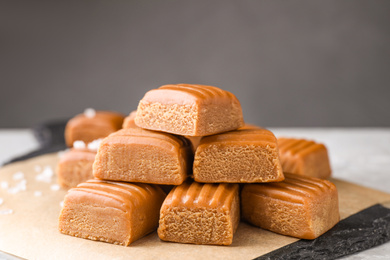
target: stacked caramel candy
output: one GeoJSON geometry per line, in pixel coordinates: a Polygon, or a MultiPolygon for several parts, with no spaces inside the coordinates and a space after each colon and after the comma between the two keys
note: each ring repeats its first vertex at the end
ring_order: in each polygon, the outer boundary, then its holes
{"type": "Polygon", "coordinates": [[[339,220],[337,191],[334,185],[329,181],[303,176],[283,173],[282,166],[299,169],[311,168],[327,159],[316,144],[302,144],[305,140],[289,139],[291,150],[285,145],[284,161],[280,159],[277,139],[271,131],[254,126],[244,125],[240,103],[232,93],[211,86],[180,84],[176,85],[166,85],[148,92],[140,102],[137,111],[124,120],[123,129],[109,135],[100,144],[93,166],[94,180],[87,181],[70,190],[66,196],[59,223],[60,231],[66,234],[118,244],[126,245],[158,228],[158,236],[165,241],[200,244],[230,245],[240,220],[240,208],[242,218],[252,224],[281,234],[310,239],[314,239],[334,226],[339,220]],[[240,195],[239,183],[244,184],[240,195]],[[170,191],[166,197],[163,190],[170,191]]]}

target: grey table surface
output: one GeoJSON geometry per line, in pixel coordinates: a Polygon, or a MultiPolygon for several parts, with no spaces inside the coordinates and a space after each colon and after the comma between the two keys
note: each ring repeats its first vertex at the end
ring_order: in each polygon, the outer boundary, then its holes
{"type": "MultiPolygon", "coordinates": [[[[333,177],[376,189],[390,193],[390,128],[269,128],[277,137],[281,136],[311,139],[325,144],[328,149],[333,172],[333,177]]],[[[35,139],[31,130],[27,129],[0,129],[0,164],[12,158],[36,149],[40,146],[35,139]]],[[[390,259],[390,242],[379,246],[342,259],[390,259]]]]}

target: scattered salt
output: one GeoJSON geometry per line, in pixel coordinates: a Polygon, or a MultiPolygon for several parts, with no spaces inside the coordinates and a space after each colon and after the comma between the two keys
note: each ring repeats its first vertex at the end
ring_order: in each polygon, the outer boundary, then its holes
{"type": "Polygon", "coordinates": [[[50,187],[51,190],[54,191],[58,191],[60,188],[61,187],[57,184],[52,184],[50,187]]]}
{"type": "Polygon", "coordinates": [[[103,139],[97,139],[93,141],[87,144],[89,145],[87,146],[89,150],[93,151],[97,151],[99,146],[103,139]]]}
{"type": "Polygon", "coordinates": [[[20,180],[24,178],[24,173],[20,171],[13,174],[13,180],[20,180]]]}
{"type": "Polygon", "coordinates": [[[0,198],[0,205],[2,205],[4,201],[4,199],[2,198],[0,198]]]}
{"type": "Polygon", "coordinates": [[[38,181],[40,181],[50,183],[54,174],[53,169],[49,166],[45,166],[44,170],[39,174],[37,175],[35,179],[38,181]]]}
{"type": "Polygon", "coordinates": [[[64,149],[66,150],[59,151],[57,154],[59,158],[62,158],[64,155],[66,153],[70,150],[68,149],[64,149]]]}
{"type": "Polygon", "coordinates": [[[78,140],[73,143],[73,148],[78,149],[84,149],[86,148],[86,144],[82,141],[80,140],[78,140]]]}
{"type": "Polygon", "coordinates": [[[1,181],[0,183],[0,187],[3,189],[7,189],[9,186],[8,182],[6,181],[1,181]]]}
{"type": "Polygon", "coordinates": [[[12,187],[7,190],[9,192],[7,193],[14,194],[15,194],[21,191],[21,189],[17,186],[13,187],[12,187]]]}
{"type": "Polygon", "coordinates": [[[34,168],[35,172],[39,173],[40,172],[42,171],[42,167],[39,165],[35,165],[34,168]]]}
{"type": "Polygon", "coordinates": [[[34,195],[35,197],[39,197],[42,196],[42,192],[40,191],[34,191],[34,195]]]}
{"type": "Polygon", "coordinates": [[[5,210],[0,210],[0,215],[6,215],[14,213],[13,212],[13,210],[11,209],[3,209],[5,210]]]}
{"type": "Polygon", "coordinates": [[[96,111],[92,108],[88,108],[84,110],[84,115],[89,118],[91,118],[95,117],[96,113],[96,111]]]}

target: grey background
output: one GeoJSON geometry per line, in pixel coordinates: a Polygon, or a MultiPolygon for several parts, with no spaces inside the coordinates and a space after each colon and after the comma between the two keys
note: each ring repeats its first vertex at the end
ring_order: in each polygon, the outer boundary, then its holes
{"type": "Polygon", "coordinates": [[[97,109],[118,111],[126,114],[135,109],[146,91],[168,83],[193,83],[213,85],[234,92],[242,104],[246,121],[264,126],[390,126],[390,1],[216,1],[200,0],[196,1],[0,1],[0,127],[29,127],[48,120],[71,117],[89,107],[97,109]]]}

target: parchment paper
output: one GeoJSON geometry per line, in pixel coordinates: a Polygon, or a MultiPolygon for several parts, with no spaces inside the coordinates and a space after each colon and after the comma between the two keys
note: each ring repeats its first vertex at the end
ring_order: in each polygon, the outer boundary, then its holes
{"type": "MultiPolygon", "coordinates": [[[[0,169],[0,181],[7,181],[11,187],[19,181],[13,180],[14,174],[20,171],[24,173],[24,177],[27,181],[26,190],[11,195],[7,190],[0,187],[0,198],[4,199],[0,208],[0,212],[9,209],[13,210],[13,214],[0,215],[0,250],[28,259],[182,259],[208,259],[212,258],[235,259],[251,259],[296,241],[298,239],[280,235],[251,226],[241,222],[234,236],[234,243],[229,246],[217,246],[193,245],[164,242],[160,241],[155,232],[137,241],[126,247],[83,239],[61,234],[58,230],[58,218],[61,207],[60,203],[66,194],[65,190],[51,191],[51,185],[56,183],[55,176],[50,183],[37,181],[36,177],[44,167],[49,165],[54,170],[59,159],[58,154],[54,153],[11,164],[0,169]],[[34,191],[41,191],[43,196],[34,196],[34,191]]],[[[332,179],[339,191],[340,213],[342,219],[377,203],[390,201],[390,194],[367,188],[336,179],[332,179]]]]}

